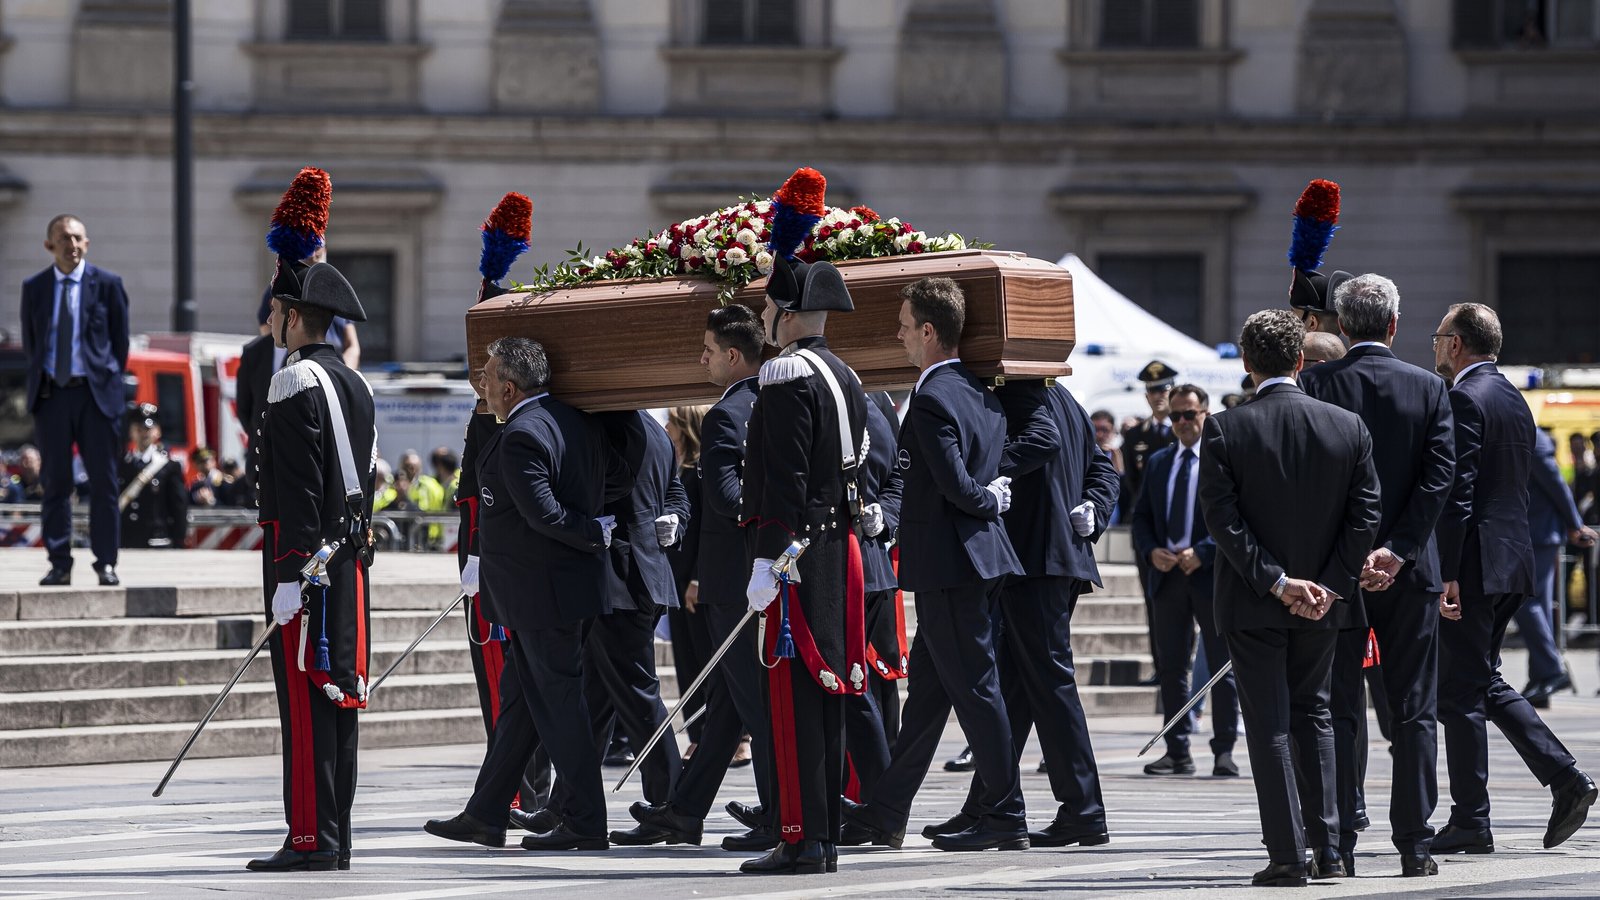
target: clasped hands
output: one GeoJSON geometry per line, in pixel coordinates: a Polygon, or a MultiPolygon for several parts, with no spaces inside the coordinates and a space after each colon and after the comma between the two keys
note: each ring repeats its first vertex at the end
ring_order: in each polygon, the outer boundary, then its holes
{"type": "Polygon", "coordinates": [[[1373,592],[1382,592],[1392,587],[1404,561],[1389,549],[1380,547],[1371,551],[1367,557],[1359,578],[1359,585],[1362,590],[1373,592]]]}
{"type": "Polygon", "coordinates": [[[1280,598],[1291,614],[1315,621],[1323,618],[1331,607],[1337,596],[1317,582],[1292,577],[1288,579],[1280,598]]]}
{"type": "Polygon", "coordinates": [[[1191,575],[1201,567],[1202,563],[1198,556],[1192,548],[1185,548],[1177,552],[1164,548],[1157,548],[1151,551],[1150,560],[1153,567],[1164,574],[1176,567],[1185,575],[1191,575]]]}

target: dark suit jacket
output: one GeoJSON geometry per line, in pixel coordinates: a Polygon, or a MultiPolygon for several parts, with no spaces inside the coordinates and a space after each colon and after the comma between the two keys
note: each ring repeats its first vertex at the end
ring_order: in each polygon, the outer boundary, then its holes
{"type": "MultiPolygon", "coordinates": [[[[1137,556],[1146,562],[1154,549],[1168,547],[1168,483],[1182,443],[1173,443],[1159,450],[1147,461],[1144,480],[1131,516],[1132,538],[1137,556]]],[[[1216,543],[1210,535],[1204,516],[1198,485],[1191,514],[1190,543],[1202,565],[1192,576],[1203,596],[1210,597],[1214,594],[1216,543]]],[[[1155,596],[1163,579],[1173,573],[1182,576],[1181,570],[1174,568],[1170,573],[1163,573],[1153,568],[1149,569],[1150,595],[1155,596]]],[[[1196,463],[1195,474],[1197,478],[1202,465],[1196,463]]]]}
{"type": "Polygon", "coordinates": [[[994,390],[1007,419],[1007,440],[999,474],[1012,477],[1012,506],[1003,516],[1008,536],[1027,576],[1068,576],[1102,586],[1092,546],[1108,525],[1110,515],[1118,500],[1119,478],[1109,457],[1097,448],[1089,416],[1065,388],[1047,387],[1042,380],[1009,380],[994,390]],[[1086,499],[1095,503],[1095,530],[1087,537],[1079,536],[1072,527],[1068,512],[1086,499]]]}
{"type": "Polygon", "coordinates": [[[267,407],[267,396],[274,369],[273,364],[275,347],[272,336],[261,335],[247,343],[241,352],[236,378],[236,411],[247,440],[245,472],[254,485],[260,481],[255,467],[259,460],[258,440],[260,436],[261,422],[267,407]]]}
{"type": "Polygon", "coordinates": [[[514,629],[568,626],[604,612],[606,561],[602,527],[597,521],[608,501],[626,495],[632,480],[620,458],[611,452],[599,421],[549,396],[522,406],[484,445],[478,468],[480,585],[485,618],[514,629]]]}
{"type": "Polygon", "coordinates": [[[884,520],[883,530],[875,537],[862,536],[861,547],[864,588],[867,593],[895,589],[897,583],[887,543],[894,537],[899,524],[902,484],[901,471],[896,467],[898,418],[887,393],[877,392],[867,396],[867,428],[871,443],[864,464],[857,479],[863,505],[879,503],[884,520]]]}
{"type": "Polygon", "coordinates": [[[1359,575],[1381,521],[1381,501],[1370,436],[1357,415],[1311,398],[1294,384],[1278,384],[1258,393],[1252,402],[1210,416],[1204,426],[1198,491],[1208,531],[1217,545],[1214,604],[1219,632],[1266,628],[1345,628],[1364,623],[1364,612],[1355,599],[1359,575]],[[1319,622],[1292,615],[1269,591],[1285,572],[1291,577],[1315,580],[1343,598],[1319,622]]]}
{"type": "Polygon", "coordinates": [[[1481,564],[1484,594],[1530,594],[1533,589],[1533,565],[1528,520],[1528,484],[1536,430],[1530,410],[1519,391],[1489,363],[1473,370],[1448,392],[1454,415],[1457,462],[1455,481],[1437,529],[1441,561],[1441,574],[1445,581],[1460,580],[1465,556],[1476,555],[1481,564]]]}
{"type": "Polygon", "coordinates": [[[1529,492],[1529,527],[1531,544],[1536,547],[1547,547],[1565,545],[1569,531],[1580,527],[1583,523],[1571,492],[1562,478],[1555,456],[1556,449],[1553,439],[1543,429],[1536,429],[1536,442],[1533,462],[1530,467],[1529,492]]]}
{"type": "Polygon", "coordinates": [[[656,538],[655,518],[671,513],[678,515],[680,535],[689,525],[690,511],[687,495],[678,477],[673,446],[665,429],[646,411],[607,413],[600,417],[613,450],[621,456],[634,480],[630,493],[607,504],[604,512],[617,518],[609,550],[612,577],[608,579],[607,611],[676,607],[679,603],[670,560],[656,538]]]}
{"type": "Polygon", "coordinates": [[[1373,440],[1373,461],[1379,477],[1384,510],[1375,545],[1388,548],[1407,563],[1397,579],[1403,585],[1434,592],[1442,591],[1434,529],[1449,494],[1455,470],[1455,445],[1447,385],[1438,375],[1401,361],[1386,347],[1368,346],[1352,349],[1345,357],[1316,366],[1300,375],[1301,388],[1310,396],[1359,414],[1373,440]]]}
{"type": "Polygon", "coordinates": [[[750,416],[758,393],[758,378],[752,377],[730,385],[724,396],[707,413],[702,423],[701,454],[698,465],[701,489],[701,509],[698,517],[699,533],[698,571],[699,603],[744,605],[751,564],[740,519],[741,488],[744,471],[746,437],[750,416]]]}
{"type": "Polygon", "coordinates": [[[958,361],[934,368],[912,398],[899,436],[898,463],[904,479],[899,534],[900,556],[900,587],[911,592],[958,587],[1024,571],[1009,541],[997,500],[986,486],[999,476],[1007,424],[1001,403],[958,361]]]}
{"type": "MultiPolygon", "coordinates": [[[[79,291],[79,332],[85,375],[96,405],[105,416],[115,419],[122,414],[124,403],[122,376],[127,362],[129,347],[129,300],[120,277],[113,272],[86,263],[79,291]]],[[[33,410],[38,403],[40,387],[45,378],[45,359],[56,351],[47,339],[57,297],[55,267],[51,266],[23,282],[21,312],[24,351],[28,358],[27,409],[33,410]]]]}

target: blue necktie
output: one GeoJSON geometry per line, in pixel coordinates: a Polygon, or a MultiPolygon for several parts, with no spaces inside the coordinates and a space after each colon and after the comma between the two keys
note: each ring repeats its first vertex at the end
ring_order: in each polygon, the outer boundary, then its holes
{"type": "Polygon", "coordinates": [[[1190,505],[1188,498],[1191,464],[1194,458],[1193,451],[1184,447],[1179,454],[1176,463],[1177,469],[1169,502],[1167,529],[1169,541],[1176,542],[1186,539],[1189,531],[1190,505]]]}
{"type": "Polygon", "coordinates": [[[62,279],[60,283],[60,297],[58,301],[54,380],[59,386],[65,386],[73,376],[72,369],[72,351],[75,334],[75,321],[70,308],[71,291],[76,282],[72,279],[62,279]]]}

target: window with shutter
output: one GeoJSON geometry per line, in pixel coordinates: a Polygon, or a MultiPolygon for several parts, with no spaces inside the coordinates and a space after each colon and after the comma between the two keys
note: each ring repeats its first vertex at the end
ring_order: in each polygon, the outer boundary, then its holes
{"type": "Polygon", "coordinates": [[[1190,48],[1199,46],[1199,0],[1103,0],[1101,7],[1101,21],[1100,46],[1108,48],[1190,48]]]}
{"type": "Polygon", "coordinates": [[[1197,47],[1199,43],[1199,19],[1198,0],[1146,0],[1150,5],[1149,46],[1165,48],[1197,47]]]}
{"type": "Polygon", "coordinates": [[[704,0],[704,15],[703,42],[709,44],[745,44],[747,0],[704,0]]]}
{"type": "Polygon", "coordinates": [[[1144,18],[1144,0],[1107,0],[1101,6],[1101,47],[1137,47],[1143,44],[1144,18]]]}
{"type": "Polygon", "coordinates": [[[287,37],[292,40],[335,40],[380,41],[385,39],[385,0],[289,0],[287,37]]]}
{"type": "Polygon", "coordinates": [[[797,0],[704,0],[703,43],[725,45],[796,45],[800,44],[797,0]]]}
{"type": "Polygon", "coordinates": [[[1534,365],[1557,363],[1594,363],[1600,346],[1600,254],[1532,254],[1508,253],[1498,256],[1497,305],[1505,336],[1500,359],[1507,364],[1534,365]]]}
{"type": "Polygon", "coordinates": [[[1104,253],[1098,256],[1096,271],[1106,282],[1147,311],[1191,337],[1199,339],[1204,298],[1204,255],[1199,253],[1147,254],[1104,253]]]}
{"type": "Polygon", "coordinates": [[[381,40],[385,38],[384,13],[385,0],[343,0],[339,34],[341,38],[349,40],[381,40]]]}
{"type": "Polygon", "coordinates": [[[333,34],[333,13],[331,0],[290,0],[288,7],[288,20],[287,36],[292,39],[326,39],[333,34]]]}

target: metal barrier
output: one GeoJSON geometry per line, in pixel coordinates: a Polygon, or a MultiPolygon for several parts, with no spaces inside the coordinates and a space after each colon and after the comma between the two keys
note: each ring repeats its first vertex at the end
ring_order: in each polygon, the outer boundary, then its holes
{"type": "MultiPolygon", "coordinates": [[[[378,550],[394,552],[455,552],[460,521],[454,513],[432,513],[386,510],[375,514],[372,526],[378,550]]],[[[225,507],[191,507],[188,512],[189,534],[186,546],[192,549],[258,550],[262,543],[262,531],[256,521],[256,512],[252,509],[225,507]]],[[[0,504],[0,547],[43,547],[40,504],[0,504]]],[[[88,547],[89,514],[85,507],[75,505],[72,516],[75,546],[88,547]]]]}

